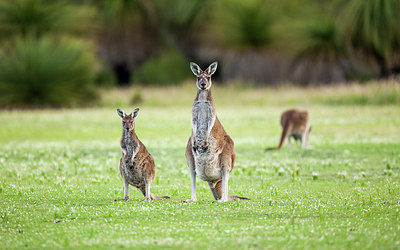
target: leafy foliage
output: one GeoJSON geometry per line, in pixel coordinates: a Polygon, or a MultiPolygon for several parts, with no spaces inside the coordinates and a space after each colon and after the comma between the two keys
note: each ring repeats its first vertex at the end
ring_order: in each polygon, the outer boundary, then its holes
{"type": "Polygon", "coordinates": [[[40,107],[49,106],[56,107],[81,105],[92,101],[96,96],[94,87],[92,84],[94,59],[92,49],[89,45],[73,40],[68,40],[56,41],[51,39],[31,40],[22,40],[18,39],[15,43],[15,46],[3,52],[0,58],[0,105],[8,107],[22,107],[29,106],[40,107]]]}
{"type": "Polygon", "coordinates": [[[294,69],[294,81],[305,84],[306,83],[320,84],[335,81],[343,81],[347,80],[347,76],[350,72],[351,68],[347,53],[346,45],[342,34],[333,19],[326,17],[317,21],[315,20],[307,22],[298,29],[298,41],[297,45],[298,49],[297,55],[293,63],[294,69]]]}
{"type": "Polygon", "coordinates": [[[82,35],[86,35],[94,29],[95,25],[96,9],[87,5],[76,5],[68,4],[63,1],[35,0],[16,0],[12,1],[4,0],[0,0],[0,35],[4,37],[16,36],[29,37],[40,37],[47,34],[58,35],[63,34],[82,35]]]}
{"type": "Polygon", "coordinates": [[[300,57],[316,57],[319,55],[324,54],[328,55],[331,60],[336,60],[337,57],[346,55],[346,48],[344,40],[342,35],[337,27],[336,23],[331,19],[326,19],[324,20],[315,21],[310,22],[303,26],[300,30],[300,34],[301,38],[299,44],[300,49],[299,54],[300,57]]]}
{"type": "Polygon", "coordinates": [[[215,39],[220,40],[221,45],[236,48],[261,48],[270,45],[274,38],[272,31],[273,18],[271,8],[267,5],[265,1],[255,0],[244,1],[236,0],[234,1],[222,1],[215,10],[214,16],[214,20],[210,23],[209,27],[215,39]]]}
{"type": "Polygon", "coordinates": [[[379,64],[381,68],[381,74],[384,75],[388,74],[389,63],[395,54],[400,52],[400,31],[399,27],[400,19],[400,1],[396,0],[352,0],[347,3],[345,11],[345,25],[346,31],[354,47],[360,49],[366,54],[373,57],[379,64]]]}
{"type": "Polygon", "coordinates": [[[184,80],[191,76],[187,61],[182,56],[182,55],[175,51],[170,51],[167,53],[163,53],[161,56],[153,58],[147,61],[138,71],[135,75],[134,81],[138,83],[153,84],[161,85],[174,84],[180,83],[184,80]]]}

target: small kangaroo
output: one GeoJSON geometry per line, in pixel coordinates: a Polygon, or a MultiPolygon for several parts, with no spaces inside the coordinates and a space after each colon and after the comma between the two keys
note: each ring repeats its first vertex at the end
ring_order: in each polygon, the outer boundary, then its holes
{"type": "Polygon", "coordinates": [[[309,134],[312,128],[309,124],[308,119],[308,111],[301,111],[294,109],[290,109],[283,112],[281,116],[281,120],[282,132],[279,145],[278,147],[268,148],[265,150],[276,150],[281,149],[286,138],[288,139],[288,147],[291,148],[290,139],[292,137],[295,139],[296,143],[300,140],[302,148],[307,148],[308,146],[309,134]]]}
{"type": "Polygon", "coordinates": [[[192,107],[191,119],[192,127],[192,133],[187,145],[185,154],[190,173],[191,185],[191,199],[182,202],[192,202],[197,201],[196,194],[196,175],[201,179],[208,182],[211,191],[216,201],[221,202],[225,202],[229,200],[248,200],[248,198],[235,196],[228,196],[228,185],[229,175],[234,166],[235,158],[234,142],[224,129],[217,117],[211,93],[211,77],[215,72],[217,68],[217,62],[213,62],[204,72],[196,63],[190,63],[190,67],[193,73],[197,78],[196,84],[198,91],[192,107]]]}
{"type": "Polygon", "coordinates": [[[154,160],[150,153],[147,150],[145,146],[138,138],[135,132],[135,119],[138,115],[140,108],[136,108],[129,116],[123,110],[117,109],[117,113],[122,119],[122,126],[123,130],[120,144],[122,152],[122,155],[120,159],[120,172],[124,185],[124,200],[129,201],[129,184],[139,189],[145,197],[145,201],[156,200],[154,199],[170,198],[166,195],[161,197],[151,194],[150,190],[151,184],[155,176],[155,165],[154,160]]]}

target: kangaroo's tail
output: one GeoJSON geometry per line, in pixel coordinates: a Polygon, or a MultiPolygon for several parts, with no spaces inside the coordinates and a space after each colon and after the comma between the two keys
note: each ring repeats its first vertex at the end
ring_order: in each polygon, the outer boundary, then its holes
{"type": "Polygon", "coordinates": [[[284,142],[288,135],[289,131],[291,128],[291,124],[287,123],[285,123],[283,127],[283,128],[278,149],[282,149],[280,148],[282,147],[284,142]]]}
{"type": "Polygon", "coordinates": [[[157,196],[153,194],[151,194],[151,199],[153,200],[164,199],[168,199],[171,197],[167,196],[157,196]]]}
{"type": "Polygon", "coordinates": [[[233,201],[240,200],[251,200],[249,198],[237,196],[231,195],[229,196],[229,200],[235,200],[233,201]]]}
{"type": "Polygon", "coordinates": [[[286,122],[283,126],[283,128],[280,140],[278,147],[276,147],[266,148],[265,151],[276,150],[278,150],[282,148],[283,144],[287,137],[290,129],[291,129],[291,124],[287,123],[286,122]]]}

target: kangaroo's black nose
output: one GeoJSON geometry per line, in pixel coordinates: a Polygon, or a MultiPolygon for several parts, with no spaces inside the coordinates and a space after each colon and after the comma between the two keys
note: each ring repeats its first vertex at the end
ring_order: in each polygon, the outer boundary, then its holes
{"type": "Polygon", "coordinates": [[[205,88],[206,84],[205,83],[201,83],[201,87],[204,88],[205,88]]]}

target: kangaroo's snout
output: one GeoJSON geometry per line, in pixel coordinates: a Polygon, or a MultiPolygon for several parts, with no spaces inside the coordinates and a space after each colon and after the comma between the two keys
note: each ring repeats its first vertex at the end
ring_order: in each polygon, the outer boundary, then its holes
{"type": "Polygon", "coordinates": [[[200,84],[201,88],[205,88],[206,86],[206,82],[205,84],[204,82],[200,84]]]}

